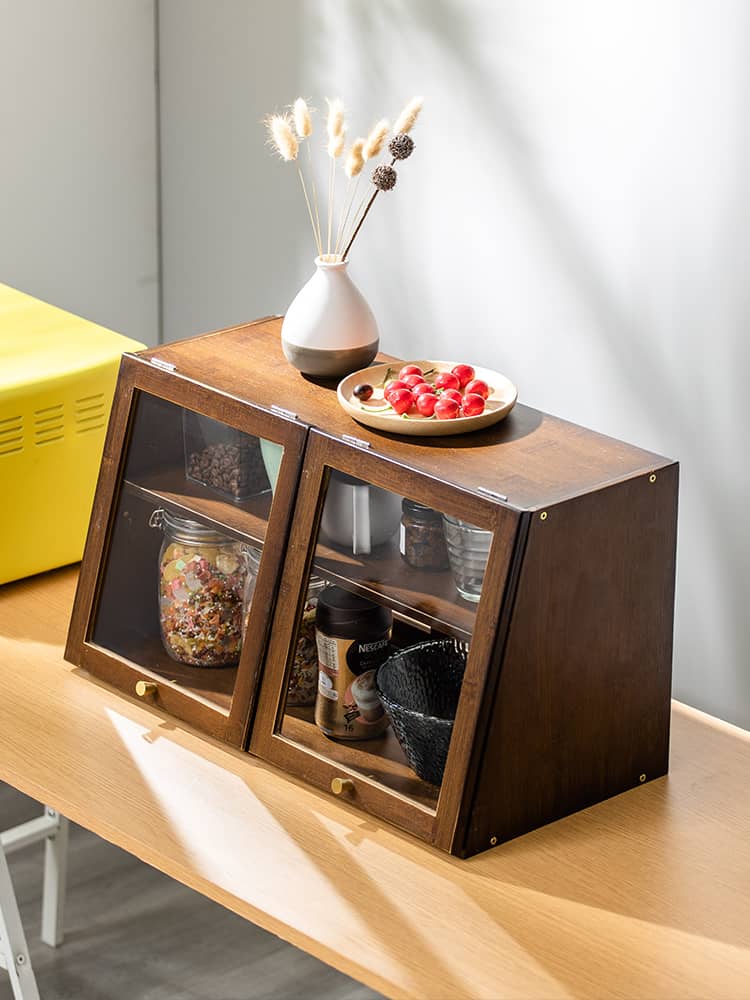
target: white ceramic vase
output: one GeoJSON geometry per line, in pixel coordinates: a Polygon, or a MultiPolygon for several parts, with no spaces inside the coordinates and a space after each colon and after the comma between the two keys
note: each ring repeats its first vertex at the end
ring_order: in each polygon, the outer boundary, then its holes
{"type": "Polygon", "coordinates": [[[379,342],[377,323],[367,302],[347,273],[348,261],[327,261],[319,256],[315,261],[316,271],[299,292],[289,307],[283,322],[281,334],[283,351],[288,361],[300,371],[311,376],[324,377],[344,376],[366,366],[377,354],[379,342]]]}

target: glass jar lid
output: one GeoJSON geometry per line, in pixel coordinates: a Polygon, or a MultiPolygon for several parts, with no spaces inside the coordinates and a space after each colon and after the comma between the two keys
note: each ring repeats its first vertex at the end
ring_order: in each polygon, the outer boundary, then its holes
{"type": "Polygon", "coordinates": [[[402,502],[402,513],[413,520],[427,523],[441,520],[441,514],[430,507],[405,497],[402,502]]]}
{"type": "Polygon", "coordinates": [[[200,522],[177,515],[163,508],[155,509],[149,519],[149,526],[161,528],[171,536],[177,540],[188,543],[203,542],[214,544],[230,543],[236,540],[219,531],[200,522]]]}

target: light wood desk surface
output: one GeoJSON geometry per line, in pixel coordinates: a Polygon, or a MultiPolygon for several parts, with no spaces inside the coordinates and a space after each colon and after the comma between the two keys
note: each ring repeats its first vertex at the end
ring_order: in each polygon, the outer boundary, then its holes
{"type": "Polygon", "coordinates": [[[679,704],[673,707],[672,774],[465,862],[453,859],[292,780],[247,755],[230,750],[101,685],[61,659],[77,572],[67,569],[0,588],[0,778],[187,885],[382,992],[395,997],[446,998],[725,998],[750,998],[750,735],[679,704]]]}

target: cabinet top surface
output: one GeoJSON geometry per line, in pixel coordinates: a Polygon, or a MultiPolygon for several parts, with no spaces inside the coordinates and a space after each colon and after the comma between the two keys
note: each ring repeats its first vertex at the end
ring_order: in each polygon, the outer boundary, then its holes
{"type": "MultiPolygon", "coordinates": [[[[155,357],[176,367],[173,375],[217,389],[221,393],[270,409],[274,405],[295,413],[301,421],[340,439],[344,434],[369,443],[373,452],[437,479],[473,492],[480,486],[506,496],[510,505],[519,509],[535,509],[670,465],[670,460],[518,403],[506,419],[485,430],[451,437],[417,438],[383,433],[355,422],[340,408],[336,395],[336,382],[318,382],[301,375],[285,360],[280,343],[281,318],[272,318],[169,344],[138,354],[144,361],[155,357]]],[[[377,360],[391,360],[387,355],[377,360]]]]}
{"type": "Polygon", "coordinates": [[[672,773],[467,861],[458,861],[279,773],[272,767],[196,733],[157,710],[100,685],[61,658],[77,573],[68,569],[0,587],[0,778],[238,913],[388,995],[402,997],[498,998],[706,997],[747,999],[750,971],[750,799],[745,792],[750,758],[750,735],[681,705],[673,707],[672,773]]]}

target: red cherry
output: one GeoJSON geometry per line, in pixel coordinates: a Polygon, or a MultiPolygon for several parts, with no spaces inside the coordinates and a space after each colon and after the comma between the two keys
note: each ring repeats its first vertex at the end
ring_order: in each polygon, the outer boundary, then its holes
{"type": "Polygon", "coordinates": [[[487,399],[490,393],[490,389],[488,385],[484,380],[478,379],[474,379],[465,385],[465,393],[469,394],[473,393],[478,394],[485,399],[487,399]]]}
{"type": "Polygon", "coordinates": [[[388,401],[396,413],[400,415],[408,412],[413,407],[414,399],[412,392],[406,388],[392,390],[389,395],[388,401]]]}
{"type": "Polygon", "coordinates": [[[442,391],[441,396],[443,398],[449,398],[453,399],[461,406],[463,401],[463,397],[458,389],[447,388],[442,391]]]}
{"type": "Polygon", "coordinates": [[[452,373],[456,375],[459,378],[460,386],[463,387],[475,377],[475,369],[470,365],[461,363],[456,365],[452,369],[452,373]]]}
{"type": "Polygon", "coordinates": [[[424,382],[417,385],[412,389],[412,392],[415,397],[424,394],[434,394],[434,387],[424,382]]]}
{"type": "Polygon", "coordinates": [[[441,372],[435,380],[435,384],[436,388],[448,389],[449,388],[458,390],[460,387],[460,382],[458,377],[452,372],[441,372]]]}
{"type": "Polygon", "coordinates": [[[407,384],[403,380],[398,379],[394,380],[391,380],[385,384],[384,394],[385,395],[393,389],[408,388],[407,384]]]}
{"type": "Polygon", "coordinates": [[[413,374],[420,375],[420,377],[423,373],[422,370],[419,366],[412,364],[407,364],[400,370],[398,378],[404,380],[405,376],[413,374]]]}
{"type": "Polygon", "coordinates": [[[435,406],[435,416],[439,419],[455,419],[459,414],[459,404],[453,399],[440,397],[435,406]]]}
{"type": "Polygon", "coordinates": [[[400,375],[401,381],[405,383],[411,390],[425,381],[421,373],[408,373],[405,375],[400,375]]]}
{"type": "Polygon", "coordinates": [[[421,415],[428,417],[433,416],[439,397],[432,393],[422,393],[416,397],[415,404],[418,411],[421,415]]]}
{"type": "Polygon", "coordinates": [[[468,417],[479,415],[484,412],[485,406],[485,401],[484,397],[477,393],[468,393],[463,397],[462,406],[463,414],[468,417]]]}

